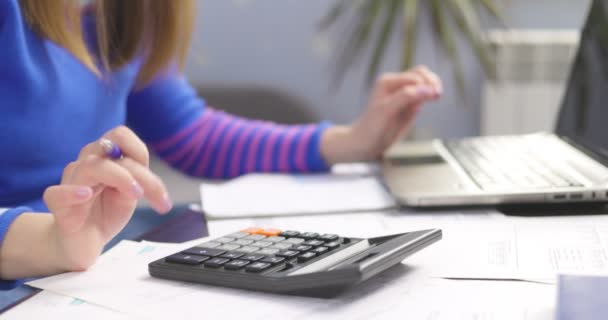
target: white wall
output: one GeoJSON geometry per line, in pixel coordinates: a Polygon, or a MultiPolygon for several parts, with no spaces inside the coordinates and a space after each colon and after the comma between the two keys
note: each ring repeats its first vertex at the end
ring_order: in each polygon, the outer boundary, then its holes
{"type": "MultiPolygon", "coordinates": [[[[321,0],[200,0],[199,5],[198,23],[192,55],[188,68],[188,75],[196,86],[216,86],[220,84],[229,86],[250,85],[274,87],[306,100],[322,118],[337,122],[348,122],[356,117],[365,104],[367,94],[363,85],[365,63],[361,63],[349,73],[343,86],[336,92],[330,91],[331,63],[329,51],[343,35],[334,32],[327,37],[318,37],[316,25],[334,1],[321,0]]],[[[453,90],[449,65],[437,52],[436,47],[430,36],[427,21],[423,21],[420,36],[421,42],[417,62],[429,65],[443,77],[448,91],[442,101],[429,106],[422,114],[418,122],[417,137],[454,137],[478,134],[479,130],[479,101],[482,76],[474,60],[468,54],[465,58],[465,71],[470,89],[469,100],[464,103],[453,90]]],[[[502,0],[511,28],[578,28],[584,19],[588,1],[558,0],[502,0]]],[[[397,34],[391,46],[384,70],[394,70],[398,69],[399,41],[397,34]]]]}

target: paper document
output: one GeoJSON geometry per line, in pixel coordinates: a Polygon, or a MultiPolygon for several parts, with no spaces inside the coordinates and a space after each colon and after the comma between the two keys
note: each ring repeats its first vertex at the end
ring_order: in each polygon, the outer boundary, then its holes
{"type": "Polygon", "coordinates": [[[14,307],[2,314],[2,320],[48,319],[76,319],[99,320],[126,320],[133,319],[125,314],[92,304],[80,299],[62,295],[47,291],[43,291],[14,307]]]}
{"type": "Polygon", "coordinates": [[[549,282],[554,283],[559,273],[590,274],[608,274],[608,219],[604,217],[572,217],[568,218],[542,218],[512,219],[502,225],[469,231],[454,229],[444,233],[442,248],[451,261],[451,268],[441,268],[435,275],[439,277],[477,279],[517,279],[549,282]]]}
{"type": "Polygon", "coordinates": [[[213,219],[261,216],[291,215],[298,214],[315,214],[337,212],[353,212],[382,210],[396,207],[396,202],[382,185],[377,177],[373,176],[334,174],[300,175],[268,174],[249,174],[221,184],[202,183],[200,187],[202,206],[208,217],[213,219]]]}

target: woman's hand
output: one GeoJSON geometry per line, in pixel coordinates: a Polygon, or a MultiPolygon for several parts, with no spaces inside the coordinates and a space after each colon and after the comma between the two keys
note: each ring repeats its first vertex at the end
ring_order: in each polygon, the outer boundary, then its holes
{"type": "Polygon", "coordinates": [[[424,66],[420,66],[405,72],[385,74],[377,81],[367,107],[361,116],[351,126],[338,126],[327,129],[321,139],[321,152],[325,160],[331,164],[345,162],[366,161],[379,159],[385,150],[409,131],[416,116],[425,102],[436,100],[441,96],[443,90],[441,82],[437,75],[424,66]]]}
{"type": "Polygon", "coordinates": [[[99,141],[91,143],[83,148],[77,160],[71,163],[65,168],[60,185],[50,187],[45,191],[44,200],[54,217],[54,224],[52,229],[51,246],[57,250],[57,255],[65,264],[67,270],[83,270],[93,264],[106,243],[116,235],[126,224],[132,216],[138,199],[145,197],[159,213],[166,213],[171,209],[172,205],[165,186],[161,180],[148,169],[149,155],[146,146],[131,130],[125,127],[118,127],[103,135],[119,147],[124,155],[121,159],[113,160],[107,157],[99,141]]]}

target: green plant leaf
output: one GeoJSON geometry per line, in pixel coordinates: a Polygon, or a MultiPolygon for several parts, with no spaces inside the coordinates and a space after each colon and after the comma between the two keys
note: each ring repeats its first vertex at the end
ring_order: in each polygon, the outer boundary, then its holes
{"type": "Polygon", "coordinates": [[[506,20],[504,16],[498,8],[498,7],[494,1],[495,0],[479,0],[481,4],[482,7],[486,9],[487,13],[488,12],[504,26],[506,26],[507,25],[506,20]]]}
{"type": "Polygon", "coordinates": [[[341,83],[348,69],[361,54],[368,42],[377,18],[383,6],[383,1],[367,1],[365,6],[360,6],[358,12],[358,24],[356,25],[347,42],[343,47],[336,63],[336,69],[334,83],[341,83]]]}
{"type": "Polygon", "coordinates": [[[341,83],[347,71],[370,45],[372,52],[366,73],[366,84],[371,85],[376,76],[392,34],[395,30],[397,17],[402,16],[402,26],[403,37],[401,61],[401,68],[406,69],[413,64],[416,51],[418,18],[422,8],[429,8],[434,28],[434,35],[438,38],[442,48],[446,52],[453,67],[456,84],[463,97],[466,95],[465,87],[466,83],[458,49],[458,38],[452,24],[456,23],[457,28],[464,36],[484,71],[489,77],[493,77],[495,72],[495,66],[479,20],[482,13],[479,9],[487,11],[491,17],[504,23],[504,19],[494,0],[355,0],[338,0],[320,23],[320,28],[324,30],[334,25],[337,20],[343,17],[352,17],[347,12],[354,9],[354,23],[350,31],[344,39],[344,43],[337,55],[335,78],[335,82],[341,83]]]}
{"type": "Polygon", "coordinates": [[[480,28],[477,14],[470,0],[450,0],[448,2],[453,13],[456,23],[467,39],[479,61],[484,71],[489,77],[493,78],[495,73],[494,67],[495,67],[489,52],[487,44],[482,40],[481,35],[482,33],[480,28]]]}
{"type": "Polygon", "coordinates": [[[429,4],[431,12],[431,17],[434,29],[439,38],[441,44],[452,64],[454,76],[458,91],[463,99],[466,91],[464,75],[456,43],[455,35],[450,27],[442,6],[444,0],[430,0],[429,4]]]}
{"type": "Polygon", "coordinates": [[[387,46],[390,39],[390,35],[395,24],[396,19],[399,13],[399,9],[403,4],[403,0],[377,0],[375,1],[386,3],[386,17],[382,25],[372,56],[366,77],[368,85],[373,84],[379,68],[380,63],[384,55],[387,46]]]}
{"type": "Polygon", "coordinates": [[[325,30],[332,26],[350,7],[354,2],[350,0],[341,0],[336,3],[322,19],[319,23],[319,27],[321,30],[325,30]]]}
{"type": "Polygon", "coordinates": [[[404,0],[403,23],[403,31],[404,37],[402,53],[401,69],[405,70],[409,68],[413,65],[413,62],[416,51],[417,28],[418,8],[418,0],[404,0]]]}

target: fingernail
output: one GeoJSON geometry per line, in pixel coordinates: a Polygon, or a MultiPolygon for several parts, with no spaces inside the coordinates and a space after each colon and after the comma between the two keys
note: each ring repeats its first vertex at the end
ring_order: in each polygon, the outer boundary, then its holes
{"type": "Polygon", "coordinates": [[[436,98],[440,98],[441,97],[443,93],[443,89],[442,88],[438,88],[434,91],[436,91],[436,98]]]}
{"type": "Polygon", "coordinates": [[[135,181],[133,181],[132,186],[133,195],[137,198],[139,199],[139,198],[143,197],[144,193],[144,191],[142,187],[135,181]]]}
{"type": "Polygon", "coordinates": [[[92,190],[90,188],[86,187],[80,187],[76,189],[75,194],[79,199],[85,199],[89,198],[92,194],[92,190]]]}
{"type": "Polygon", "coordinates": [[[173,205],[173,203],[168,194],[165,194],[163,197],[163,204],[166,210],[166,211],[170,211],[172,209],[173,205]]]}
{"type": "Polygon", "coordinates": [[[418,95],[424,96],[427,97],[431,97],[436,95],[436,90],[430,87],[426,86],[420,86],[422,87],[418,87],[418,95]]]}

